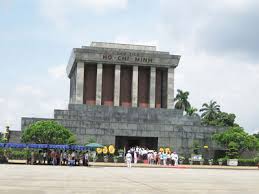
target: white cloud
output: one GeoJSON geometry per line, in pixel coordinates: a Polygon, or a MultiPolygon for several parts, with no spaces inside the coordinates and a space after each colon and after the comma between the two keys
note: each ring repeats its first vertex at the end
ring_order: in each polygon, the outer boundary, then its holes
{"type": "Polygon", "coordinates": [[[259,132],[259,128],[255,130],[251,133],[254,134],[258,134],[259,132]]]}
{"type": "Polygon", "coordinates": [[[48,71],[49,75],[54,78],[57,79],[63,79],[67,77],[66,72],[66,65],[60,65],[58,66],[54,66],[49,68],[48,71]]]}
{"type": "Polygon", "coordinates": [[[44,94],[43,93],[40,88],[36,88],[30,85],[18,85],[16,88],[16,92],[23,95],[23,94],[26,95],[40,96],[44,94]]]}
{"type": "Polygon", "coordinates": [[[127,8],[128,0],[72,0],[74,1],[68,0],[41,0],[40,3],[40,8],[42,15],[46,17],[51,21],[55,23],[58,26],[64,27],[67,23],[67,21],[68,17],[73,15],[74,13],[82,11],[91,13],[92,12],[98,14],[103,14],[110,11],[115,10],[119,10],[127,8]]]}
{"type": "Polygon", "coordinates": [[[203,0],[197,1],[190,1],[162,0],[160,8],[158,30],[157,36],[162,50],[170,50],[172,54],[178,54],[182,55],[179,65],[176,70],[175,88],[184,89],[190,91],[190,101],[196,107],[200,108],[203,102],[207,102],[212,99],[216,100],[221,106],[223,111],[235,113],[237,117],[237,122],[249,132],[259,128],[259,124],[258,120],[259,114],[259,106],[256,106],[259,98],[259,60],[256,60],[258,50],[256,45],[259,39],[254,35],[258,30],[257,26],[252,22],[256,20],[256,8],[259,4],[255,1],[231,1],[225,0],[213,1],[207,1],[203,0]],[[234,30],[230,28],[236,27],[234,30]],[[215,33],[212,33],[214,29],[215,33]]]}
{"type": "Polygon", "coordinates": [[[60,109],[67,109],[68,102],[69,86],[69,82],[62,79],[53,78],[51,74],[47,74],[42,76],[44,77],[39,76],[36,82],[24,83],[20,83],[14,87],[9,86],[5,93],[1,94],[0,101],[1,106],[0,113],[0,129],[4,129],[4,127],[8,125],[13,130],[20,130],[21,124],[21,117],[32,117],[49,118],[53,118],[53,112],[55,108],[60,109]]]}
{"type": "MultiPolygon", "coordinates": [[[[134,18],[136,7],[141,4],[136,3],[129,6],[129,10],[123,16],[123,23],[129,28],[122,28],[114,29],[104,25],[107,20],[99,20],[99,15],[108,16],[118,22],[113,11],[124,11],[128,6],[128,0],[40,0],[40,11],[44,18],[58,26],[67,27],[65,31],[57,31],[60,37],[52,36],[56,32],[51,31],[51,36],[58,40],[58,44],[66,42],[66,46],[76,45],[80,47],[87,37],[89,42],[93,39],[109,40],[114,39],[115,42],[141,44],[158,46],[160,50],[182,55],[179,66],[176,70],[176,89],[189,90],[191,103],[198,108],[205,102],[214,99],[221,105],[223,111],[236,113],[238,122],[250,132],[259,128],[259,106],[257,106],[259,97],[259,59],[252,61],[245,60],[258,57],[258,29],[257,20],[258,0],[219,0],[215,1],[199,0],[161,0],[160,7],[156,7],[153,13],[142,12],[150,17],[139,17],[137,23],[142,25],[130,26],[133,22],[128,20],[134,18]],[[86,15],[93,21],[97,20],[98,24],[83,22],[86,15]],[[250,56],[242,59],[243,55],[250,56]]],[[[55,108],[66,108],[68,102],[69,86],[68,79],[65,73],[65,66],[60,65],[49,68],[45,75],[30,83],[20,83],[13,86],[9,85],[0,99],[1,106],[0,113],[0,126],[5,126],[8,122],[15,129],[20,129],[20,116],[31,116],[51,117],[55,108]]],[[[43,33],[49,36],[48,32],[49,28],[43,33]]]]}
{"type": "Polygon", "coordinates": [[[0,103],[4,103],[5,101],[5,99],[0,97],[0,103]]]}

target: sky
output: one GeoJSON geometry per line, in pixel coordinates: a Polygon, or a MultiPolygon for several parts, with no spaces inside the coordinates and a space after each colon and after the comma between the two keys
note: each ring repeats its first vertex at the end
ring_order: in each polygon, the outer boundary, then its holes
{"type": "Polygon", "coordinates": [[[65,71],[72,48],[77,48],[83,45],[88,45],[93,41],[140,44],[157,46],[157,50],[168,51],[172,54],[181,55],[181,60],[175,72],[175,88],[190,92],[190,101],[193,106],[200,109],[203,103],[215,100],[221,107],[221,111],[236,113],[236,121],[250,133],[259,132],[259,106],[257,102],[259,98],[259,2],[255,0],[180,0],[72,0],[0,0],[0,121],[0,131],[8,125],[12,130],[20,130],[21,117],[53,117],[53,109],[67,109],[69,97],[69,80],[65,71]]]}

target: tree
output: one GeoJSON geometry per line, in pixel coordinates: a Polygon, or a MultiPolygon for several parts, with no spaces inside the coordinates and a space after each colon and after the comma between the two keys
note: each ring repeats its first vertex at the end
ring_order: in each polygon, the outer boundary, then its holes
{"type": "Polygon", "coordinates": [[[191,107],[191,106],[188,100],[189,93],[188,91],[184,92],[184,91],[178,89],[177,92],[178,92],[175,99],[174,99],[176,102],[175,107],[176,109],[180,109],[184,111],[185,111],[189,108],[191,107]]]}
{"type": "Polygon", "coordinates": [[[200,109],[200,112],[202,112],[201,116],[204,120],[205,119],[209,121],[211,121],[215,119],[216,119],[217,115],[220,111],[220,107],[216,102],[211,100],[209,103],[205,103],[201,106],[204,107],[200,109]]]}
{"type": "Polygon", "coordinates": [[[259,132],[255,134],[253,134],[259,141],[259,132]]]}
{"type": "Polygon", "coordinates": [[[35,123],[26,128],[22,133],[22,141],[26,143],[50,144],[69,144],[77,142],[75,137],[71,132],[71,131],[59,124],[54,121],[39,121],[35,123]]]}
{"type": "Polygon", "coordinates": [[[198,141],[194,141],[192,146],[193,150],[193,153],[197,155],[200,154],[201,146],[199,142],[198,141]]]}
{"type": "Polygon", "coordinates": [[[211,120],[205,117],[206,118],[202,118],[202,123],[208,125],[223,127],[230,127],[237,126],[239,125],[235,123],[235,121],[236,115],[232,113],[220,112],[218,112],[213,120],[211,120]]]}
{"type": "Polygon", "coordinates": [[[238,151],[238,144],[235,142],[231,141],[228,145],[228,148],[226,153],[229,158],[231,159],[238,158],[238,154],[239,156],[238,151]]]}
{"type": "Polygon", "coordinates": [[[186,110],[187,115],[191,116],[196,115],[198,115],[196,112],[199,110],[193,107],[190,107],[187,109],[186,110]]]}
{"type": "Polygon", "coordinates": [[[232,157],[235,156],[240,156],[244,151],[249,150],[254,150],[259,148],[259,141],[252,135],[250,135],[244,131],[244,129],[238,126],[233,126],[235,127],[229,127],[226,131],[219,133],[217,133],[213,135],[213,139],[218,143],[227,149],[229,154],[228,155],[232,157]],[[237,153],[234,152],[239,152],[237,153]]]}
{"type": "Polygon", "coordinates": [[[4,135],[1,131],[0,133],[0,143],[4,143],[5,142],[4,135]]]}

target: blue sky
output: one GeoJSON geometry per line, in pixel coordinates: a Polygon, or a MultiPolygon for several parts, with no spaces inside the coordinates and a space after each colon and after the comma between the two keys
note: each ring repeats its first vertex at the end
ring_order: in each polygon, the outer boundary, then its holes
{"type": "Polygon", "coordinates": [[[249,132],[256,132],[259,128],[259,107],[257,103],[259,96],[259,39],[258,12],[259,4],[254,0],[220,0],[216,1],[194,0],[185,0],[181,1],[171,0],[104,0],[28,0],[24,1],[14,0],[0,0],[0,84],[0,130],[9,124],[12,129],[20,130],[20,120],[22,116],[52,117],[54,108],[63,109],[67,107],[69,90],[69,81],[65,73],[65,68],[72,48],[90,44],[91,41],[100,41],[143,44],[155,45],[160,50],[182,55],[181,61],[176,71],[176,89],[190,90],[190,100],[194,107],[200,108],[203,103],[213,99],[220,104],[223,111],[232,112],[237,115],[237,121],[249,132]]]}

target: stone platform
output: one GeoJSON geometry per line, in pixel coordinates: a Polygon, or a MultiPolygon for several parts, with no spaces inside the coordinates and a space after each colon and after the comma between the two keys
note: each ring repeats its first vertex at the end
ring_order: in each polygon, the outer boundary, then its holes
{"type": "MultiPolygon", "coordinates": [[[[213,150],[217,149],[211,140],[211,135],[215,132],[224,130],[225,129],[214,127],[206,127],[201,125],[199,117],[184,116],[182,111],[174,109],[166,109],[134,108],[97,106],[70,104],[67,110],[54,110],[54,120],[71,130],[77,137],[78,144],[85,144],[90,138],[94,138],[99,143],[104,145],[115,144],[115,140],[117,136],[138,137],[154,137],[158,138],[158,147],[171,147],[179,153],[187,156],[192,152],[193,140],[198,141],[202,145],[209,145],[209,152],[213,150]]],[[[22,129],[31,124],[37,121],[47,119],[41,118],[22,118],[22,129]]]]}

